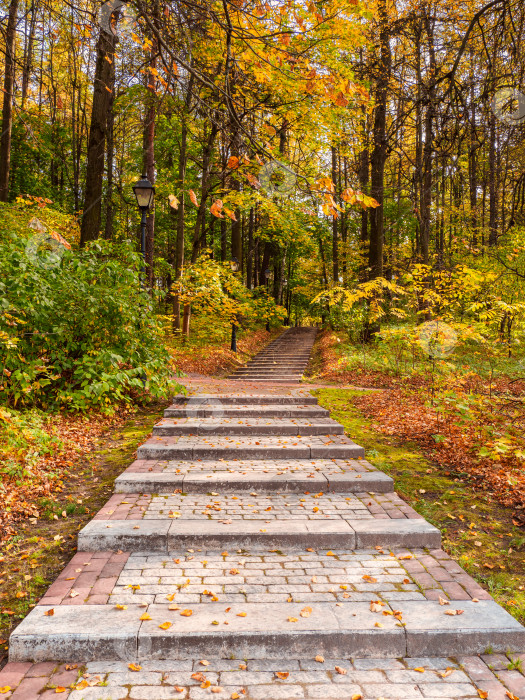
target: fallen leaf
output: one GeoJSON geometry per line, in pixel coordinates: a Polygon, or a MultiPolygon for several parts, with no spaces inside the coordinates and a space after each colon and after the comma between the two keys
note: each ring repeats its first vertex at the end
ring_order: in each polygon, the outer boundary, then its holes
{"type": "Polygon", "coordinates": [[[149,613],[145,612],[139,619],[142,621],[152,620],[150,619],[152,619],[149,613]]]}
{"type": "Polygon", "coordinates": [[[44,612],[44,615],[47,616],[53,616],[54,614],[54,609],[50,609],[44,612]]]}
{"type": "Polygon", "coordinates": [[[172,625],[172,623],[167,621],[165,622],[160,624],[159,627],[160,628],[164,630],[165,630],[169,629],[172,625]]]}
{"type": "Polygon", "coordinates": [[[310,606],[305,606],[300,612],[300,616],[304,618],[305,618],[309,617],[313,610],[312,609],[310,606]]]}
{"type": "Polygon", "coordinates": [[[55,690],[55,693],[62,693],[66,692],[66,688],[62,686],[57,686],[55,690]]]}
{"type": "Polygon", "coordinates": [[[338,674],[342,675],[346,675],[348,670],[339,666],[335,666],[335,670],[338,674]]]}
{"type": "Polygon", "coordinates": [[[322,655],[318,655],[315,657],[315,661],[320,663],[324,663],[325,661],[324,657],[322,655]]]}
{"type": "Polygon", "coordinates": [[[194,612],[190,609],[185,609],[179,614],[182,616],[188,617],[192,615],[193,613],[194,612]]]}
{"type": "Polygon", "coordinates": [[[461,610],[456,610],[452,609],[451,610],[447,610],[444,614],[451,616],[460,615],[465,611],[461,610]]]}
{"type": "Polygon", "coordinates": [[[143,668],[139,665],[137,665],[133,663],[130,663],[128,666],[129,670],[136,672],[140,671],[143,668]]]}
{"type": "Polygon", "coordinates": [[[289,622],[297,622],[298,620],[298,618],[293,617],[289,617],[287,618],[289,622]]]}
{"type": "Polygon", "coordinates": [[[246,617],[247,615],[247,613],[245,612],[241,612],[237,614],[237,616],[242,617],[246,617]]]}
{"type": "Polygon", "coordinates": [[[289,672],[283,672],[277,671],[276,673],[275,671],[275,676],[280,679],[284,680],[288,678],[289,676],[289,672]]]}

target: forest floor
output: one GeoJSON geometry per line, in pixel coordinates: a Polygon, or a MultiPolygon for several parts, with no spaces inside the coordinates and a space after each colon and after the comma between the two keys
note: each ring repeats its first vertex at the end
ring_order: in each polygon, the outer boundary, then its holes
{"type": "MultiPolygon", "coordinates": [[[[517,619],[525,623],[525,521],[522,517],[523,489],[521,480],[501,485],[505,472],[500,465],[481,464],[473,457],[470,441],[461,439],[445,444],[436,442],[430,437],[436,432],[432,415],[427,412],[421,399],[392,383],[390,377],[374,373],[372,383],[369,374],[338,372],[334,369],[333,354],[326,333],[319,336],[310,365],[310,381],[319,388],[315,390],[321,404],[331,411],[331,416],[343,424],[348,435],[365,448],[368,460],[395,479],[396,491],[414,508],[442,532],[444,549],[450,554],[517,619]],[[374,389],[373,383],[384,385],[383,389],[374,389]]],[[[463,427],[459,425],[456,432],[461,438],[463,427]]]]}

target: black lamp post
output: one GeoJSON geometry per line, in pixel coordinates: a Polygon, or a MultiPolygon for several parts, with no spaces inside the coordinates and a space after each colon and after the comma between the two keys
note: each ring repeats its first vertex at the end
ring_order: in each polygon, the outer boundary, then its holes
{"type": "Polygon", "coordinates": [[[153,203],[155,193],[155,189],[148,179],[146,174],[143,174],[138,182],[132,187],[137,201],[138,206],[141,211],[141,252],[144,264],[143,273],[145,276],[146,256],[146,225],[148,212],[153,203]]]}
{"type": "MultiPolygon", "coordinates": [[[[233,352],[237,352],[237,326],[235,321],[232,322],[231,337],[231,349],[233,352]]],[[[234,274],[240,270],[240,263],[237,257],[235,255],[230,262],[231,269],[234,274]]]]}
{"type": "MultiPolygon", "coordinates": [[[[269,297],[269,280],[271,272],[272,271],[268,268],[267,268],[264,273],[265,278],[266,280],[266,284],[267,294],[269,297]]],[[[270,332],[270,321],[268,320],[266,324],[266,331],[270,332]]]]}

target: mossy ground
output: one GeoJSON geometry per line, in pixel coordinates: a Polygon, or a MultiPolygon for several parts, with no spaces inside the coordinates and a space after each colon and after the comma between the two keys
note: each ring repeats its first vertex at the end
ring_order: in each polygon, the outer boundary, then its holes
{"type": "Polygon", "coordinates": [[[7,639],[9,634],[36,603],[76,551],[77,533],[105,503],[113,491],[113,481],[133,460],[138,447],[150,433],[153,426],[162,415],[165,404],[155,404],[143,409],[138,409],[126,423],[111,430],[100,440],[97,449],[83,456],[72,469],[69,478],[65,478],[61,492],[39,503],[41,518],[21,524],[16,534],[5,543],[0,551],[0,669],[6,659],[7,639]]]}
{"type": "Polygon", "coordinates": [[[461,566],[492,594],[496,600],[521,622],[525,623],[525,534],[523,529],[512,524],[512,511],[492,502],[489,496],[468,485],[466,474],[445,471],[424,456],[415,444],[399,441],[382,435],[371,428],[370,421],[354,406],[353,399],[360,391],[338,388],[325,388],[315,391],[320,404],[331,411],[331,417],[343,424],[348,435],[365,448],[368,461],[395,479],[395,489],[409,504],[442,532],[443,548],[455,558],[461,566]]]}

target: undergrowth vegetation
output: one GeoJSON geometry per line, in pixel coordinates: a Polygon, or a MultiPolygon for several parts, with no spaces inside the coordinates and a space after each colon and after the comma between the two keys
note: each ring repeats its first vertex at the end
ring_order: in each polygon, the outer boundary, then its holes
{"type": "Polygon", "coordinates": [[[319,342],[320,362],[319,375],[326,379],[350,385],[383,388],[383,392],[363,395],[355,400],[366,415],[374,418],[377,428],[385,433],[417,441],[435,461],[449,468],[458,469],[503,504],[515,508],[515,522],[525,524],[525,370],[515,358],[509,359],[505,352],[493,345],[462,343],[459,335],[448,355],[442,358],[430,355],[417,343],[412,343],[408,329],[400,343],[410,347],[410,361],[402,362],[398,359],[403,356],[397,344],[382,340],[381,336],[373,343],[355,345],[345,332],[325,331],[319,342]]]}

